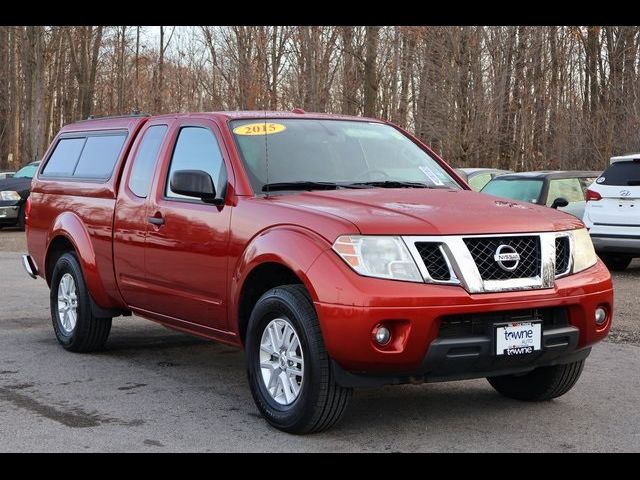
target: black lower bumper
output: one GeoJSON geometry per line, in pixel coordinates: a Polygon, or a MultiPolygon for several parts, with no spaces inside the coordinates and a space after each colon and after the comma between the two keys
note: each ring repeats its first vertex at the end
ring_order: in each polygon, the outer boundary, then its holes
{"type": "Polygon", "coordinates": [[[420,368],[414,372],[375,373],[367,372],[349,372],[341,368],[337,363],[333,361],[333,373],[337,383],[345,387],[374,387],[395,384],[433,382],[457,380],[525,373],[540,367],[569,363],[584,359],[589,355],[591,347],[576,350],[580,331],[571,325],[543,331],[542,350],[534,354],[505,356],[497,356],[493,354],[493,340],[488,336],[473,336],[454,338],[438,338],[432,342],[420,368]]]}

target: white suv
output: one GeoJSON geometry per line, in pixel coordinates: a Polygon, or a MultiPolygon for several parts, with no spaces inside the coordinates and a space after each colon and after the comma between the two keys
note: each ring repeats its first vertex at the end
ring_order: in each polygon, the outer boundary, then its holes
{"type": "Polygon", "coordinates": [[[610,165],[589,188],[586,195],[587,203],[583,220],[590,232],[594,246],[600,257],[611,270],[624,270],[634,257],[640,257],[640,153],[611,158],[610,165]]]}

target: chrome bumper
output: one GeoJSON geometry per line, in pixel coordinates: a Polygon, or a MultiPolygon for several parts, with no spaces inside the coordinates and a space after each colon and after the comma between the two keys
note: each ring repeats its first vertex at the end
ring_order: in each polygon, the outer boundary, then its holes
{"type": "Polygon", "coordinates": [[[27,254],[22,254],[22,263],[24,268],[27,273],[31,278],[36,279],[38,275],[38,270],[31,256],[27,254]]]}

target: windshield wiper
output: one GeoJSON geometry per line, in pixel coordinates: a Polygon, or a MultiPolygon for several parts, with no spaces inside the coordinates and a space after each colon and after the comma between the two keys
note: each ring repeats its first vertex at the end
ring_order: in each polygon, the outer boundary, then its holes
{"type": "Polygon", "coordinates": [[[296,190],[334,190],[342,187],[339,184],[331,182],[298,181],[292,182],[281,182],[265,184],[262,188],[263,192],[273,191],[296,190]]]}
{"type": "Polygon", "coordinates": [[[368,186],[386,188],[437,188],[421,182],[402,181],[389,180],[377,181],[355,182],[350,185],[357,186],[361,185],[364,186],[368,186]]]}

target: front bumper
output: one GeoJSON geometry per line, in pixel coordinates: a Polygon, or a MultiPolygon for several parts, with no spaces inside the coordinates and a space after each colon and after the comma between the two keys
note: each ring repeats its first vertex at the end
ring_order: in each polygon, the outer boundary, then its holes
{"type": "Polygon", "coordinates": [[[9,206],[0,206],[0,224],[15,224],[18,218],[20,206],[18,205],[11,205],[9,206]]]}
{"type": "Polygon", "coordinates": [[[613,292],[610,274],[601,261],[585,271],[556,280],[554,288],[513,292],[470,294],[460,287],[392,281],[358,276],[339,261],[334,261],[332,251],[321,255],[306,273],[314,288],[314,302],[328,353],[335,362],[336,371],[364,377],[380,376],[388,378],[384,383],[398,383],[397,378],[409,380],[413,377],[427,381],[441,379],[470,378],[504,374],[513,371],[527,371],[541,366],[568,361],[575,356],[588,355],[589,347],[606,336],[612,322],[613,292]],[[492,353],[490,335],[472,336],[447,340],[440,337],[440,326],[444,317],[549,308],[556,307],[566,312],[566,326],[543,329],[543,349],[541,354],[527,355],[517,366],[500,364],[492,353]],[[381,322],[394,327],[395,340],[385,347],[376,346],[371,333],[381,322]],[[594,310],[603,305],[609,313],[606,323],[597,327],[594,321],[594,310]]]}

